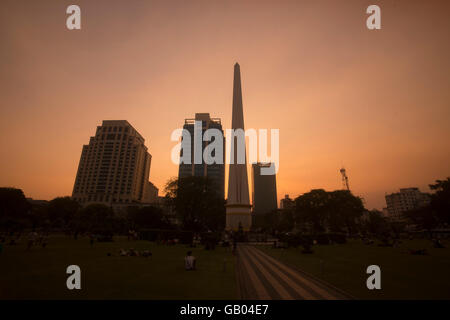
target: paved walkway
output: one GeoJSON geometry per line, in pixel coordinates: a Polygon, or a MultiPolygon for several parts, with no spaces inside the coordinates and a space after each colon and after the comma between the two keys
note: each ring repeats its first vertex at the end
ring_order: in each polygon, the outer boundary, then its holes
{"type": "Polygon", "coordinates": [[[348,297],[336,289],[312,278],[278,261],[272,257],[251,245],[239,245],[237,249],[238,261],[237,270],[241,299],[245,299],[268,300],[272,299],[279,300],[294,300],[305,299],[312,300],[323,299],[327,300],[348,299],[348,297]]]}

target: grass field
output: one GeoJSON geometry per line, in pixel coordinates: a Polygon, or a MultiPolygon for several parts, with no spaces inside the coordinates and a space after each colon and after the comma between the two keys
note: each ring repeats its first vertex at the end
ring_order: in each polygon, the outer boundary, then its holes
{"type": "MultiPolygon", "coordinates": [[[[16,246],[3,246],[3,251],[0,255],[0,299],[234,299],[238,298],[234,267],[236,262],[228,249],[219,247],[212,251],[206,251],[201,247],[190,249],[183,245],[167,246],[145,241],[129,241],[125,238],[116,237],[113,243],[96,243],[91,248],[87,238],[73,239],[61,236],[51,238],[47,248],[35,247],[30,251],[26,251],[25,244],[21,243],[16,246]],[[67,290],[66,285],[66,267],[72,264],[80,265],[81,270],[82,290],[67,290]],[[136,257],[122,257],[118,255],[120,248],[128,249],[132,247],[138,250],[150,250],[153,254],[152,258],[136,257]],[[184,269],[183,258],[188,250],[192,250],[198,261],[197,271],[187,273],[184,269]],[[110,257],[106,253],[113,253],[110,257]]],[[[364,245],[359,241],[351,241],[344,245],[313,246],[314,254],[301,254],[299,249],[276,249],[259,247],[279,260],[294,266],[328,282],[358,298],[365,299],[450,299],[450,242],[444,242],[446,249],[434,249],[430,241],[420,240],[405,241],[397,248],[364,245]],[[368,290],[366,286],[366,267],[372,264],[380,265],[382,290],[368,290]],[[424,256],[410,255],[407,250],[427,248],[429,255],[424,256]]]]}
{"type": "Polygon", "coordinates": [[[363,245],[360,241],[354,241],[341,245],[318,245],[313,247],[314,254],[300,254],[301,249],[274,249],[267,247],[260,247],[267,253],[284,262],[295,266],[343,290],[360,299],[450,299],[450,242],[443,242],[446,248],[442,249],[435,249],[429,240],[405,240],[398,248],[363,245]],[[367,275],[366,268],[373,264],[380,266],[381,270],[381,290],[368,290],[366,286],[367,275]],[[424,256],[409,254],[408,249],[421,249],[426,248],[429,254],[424,256]]]}
{"type": "Polygon", "coordinates": [[[114,242],[106,243],[95,243],[91,249],[88,238],[73,239],[66,237],[50,237],[47,248],[35,247],[30,251],[26,251],[25,244],[21,243],[15,246],[3,245],[3,251],[0,255],[0,299],[235,299],[237,292],[234,267],[234,258],[228,248],[217,247],[214,251],[206,251],[203,247],[189,248],[183,245],[167,246],[145,241],[129,241],[125,238],[116,237],[114,242]],[[68,290],[66,286],[66,267],[73,264],[81,267],[81,290],[68,290]],[[152,258],[136,257],[121,257],[118,253],[120,248],[142,250],[150,250],[153,254],[152,258]],[[189,249],[197,259],[197,271],[184,271],[184,257],[189,249]],[[113,254],[110,258],[107,253],[113,254]]]}

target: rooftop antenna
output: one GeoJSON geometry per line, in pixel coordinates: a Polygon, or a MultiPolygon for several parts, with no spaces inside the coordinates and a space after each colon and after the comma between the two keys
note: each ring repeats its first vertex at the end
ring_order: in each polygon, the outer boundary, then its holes
{"type": "Polygon", "coordinates": [[[342,176],[342,182],[343,190],[347,190],[350,191],[348,179],[348,177],[346,173],[346,170],[343,166],[340,170],[340,172],[342,176]]]}

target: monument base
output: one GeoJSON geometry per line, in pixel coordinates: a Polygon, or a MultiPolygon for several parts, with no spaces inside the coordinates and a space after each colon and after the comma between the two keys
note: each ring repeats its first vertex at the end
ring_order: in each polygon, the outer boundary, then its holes
{"type": "Polygon", "coordinates": [[[239,204],[231,204],[226,206],[226,231],[238,231],[240,224],[243,231],[249,231],[251,227],[252,223],[251,205],[239,204]]]}

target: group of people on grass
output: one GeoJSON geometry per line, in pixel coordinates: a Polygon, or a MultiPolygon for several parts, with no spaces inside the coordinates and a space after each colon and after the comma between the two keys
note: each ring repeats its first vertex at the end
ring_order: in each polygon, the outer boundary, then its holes
{"type": "MultiPolygon", "coordinates": [[[[152,257],[152,253],[148,250],[139,251],[133,248],[126,250],[122,248],[119,251],[119,255],[125,257],[152,257]]],[[[184,259],[185,270],[187,271],[191,271],[196,270],[196,257],[192,255],[192,251],[188,251],[184,259]]],[[[110,252],[106,255],[111,256],[110,252]]]]}
{"type": "Polygon", "coordinates": [[[0,243],[1,249],[5,245],[15,246],[22,242],[23,239],[25,239],[26,247],[27,250],[31,250],[33,246],[40,246],[44,249],[48,243],[48,236],[49,238],[48,232],[38,232],[33,230],[26,236],[21,232],[0,233],[0,243]]]}
{"type": "Polygon", "coordinates": [[[33,246],[42,246],[42,248],[45,248],[47,246],[48,242],[48,235],[43,233],[44,232],[39,233],[35,231],[33,231],[29,233],[28,237],[27,246],[27,250],[31,250],[33,246]]]}
{"type": "MultiPolygon", "coordinates": [[[[47,247],[48,241],[48,233],[40,232],[39,233],[33,230],[28,234],[26,244],[27,244],[26,248],[27,250],[31,250],[33,246],[40,246],[43,248],[47,247]]],[[[11,237],[8,244],[11,245],[16,245],[20,242],[22,238],[22,234],[20,233],[15,237],[14,238],[14,233],[11,237]]],[[[7,239],[5,235],[0,236],[0,246],[4,246],[2,245],[7,242],[7,239]]]]}
{"type": "Polygon", "coordinates": [[[140,251],[136,250],[133,248],[126,250],[122,248],[119,251],[119,255],[122,256],[127,256],[140,257],[138,256],[145,257],[152,257],[152,252],[148,250],[144,250],[140,251]]]}

